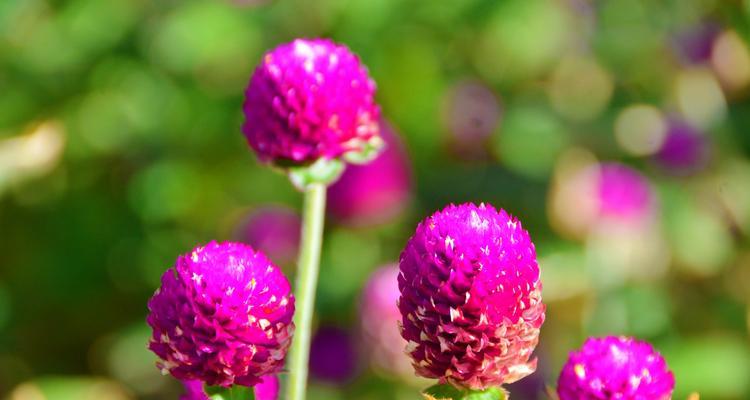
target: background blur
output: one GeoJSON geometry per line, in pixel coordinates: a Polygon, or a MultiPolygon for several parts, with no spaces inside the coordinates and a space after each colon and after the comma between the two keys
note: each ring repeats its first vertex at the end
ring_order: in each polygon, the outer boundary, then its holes
{"type": "Polygon", "coordinates": [[[283,176],[259,165],[240,135],[242,92],[263,51],[296,37],[327,36],[346,44],[362,57],[376,80],[391,145],[375,170],[357,169],[332,191],[318,297],[311,397],[315,399],[414,399],[423,383],[397,368],[401,342],[386,339],[396,325],[376,310],[380,301],[391,311],[393,287],[370,281],[389,272],[378,267],[394,263],[417,221],[450,202],[486,201],[518,215],[537,245],[548,309],[539,349],[540,371],[511,388],[514,400],[537,399],[544,383],[553,385],[567,354],[589,335],[626,334],[651,341],[665,355],[677,378],[676,400],[698,390],[705,399],[750,399],[750,50],[750,0],[455,0],[449,1],[229,0],[1,0],[0,5],[0,395],[14,400],[67,399],[176,399],[182,388],[170,377],[162,377],[147,349],[146,302],[177,255],[212,239],[249,241],[292,272],[300,197],[283,176]],[[382,336],[373,325],[388,320],[382,336]]]}

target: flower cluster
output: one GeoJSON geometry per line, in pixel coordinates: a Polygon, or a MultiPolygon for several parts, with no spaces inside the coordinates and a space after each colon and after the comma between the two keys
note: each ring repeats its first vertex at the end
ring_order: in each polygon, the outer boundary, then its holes
{"type": "Polygon", "coordinates": [[[290,292],[290,285],[280,270],[263,255],[244,244],[212,242],[178,258],[174,267],[167,270],[162,277],[162,284],[148,303],[150,312],[147,321],[154,331],[148,347],[162,360],[158,363],[162,371],[182,380],[198,380],[208,384],[228,387],[233,384],[251,386],[260,382],[261,376],[279,371],[281,367],[294,330],[292,319],[294,308],[294,299],[290,292]]]}
{"type": "Polygon", "coordinates": [[[485,205],[464,204],[459,206],[450,206],[421,222],[401,254],[399,284],[400,293],[399,306],[402,316],[402,336],[408,341],[407,348],[417,374],[459,387],[478,390],[515,381],[533,372],[537,361],[531,357],[539,337],[539,331],[545,317],[545,307],[541,300],[540,274],[533,243],[519,222],[504,211],[485,205]]]}

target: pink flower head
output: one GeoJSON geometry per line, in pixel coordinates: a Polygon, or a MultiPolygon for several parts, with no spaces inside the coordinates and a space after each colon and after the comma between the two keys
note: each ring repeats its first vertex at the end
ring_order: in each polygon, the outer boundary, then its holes
{"type": "Polygon", "coordinates": [[[236,234],[237,239],[248,244],[267,255],[272,261],[282,266],[293,263],[296,259],[298,250],[301,232],[301,221],[299,215],[291,209],[279,206],[270,206],[254,210],[240,226],[236,234]]]}
{"type": "Polygon", "coordinates": [[[598,196],[599,212],[600,216],[622,219],[637,219],[648,213],[652,204],[651,190],[647,181],[641,174],[627,166],[615,163],[606,163],[598,166],[598,196]]]}
{"type": "Polygon", "coordinates": [[[191,253],[178,257],[174,267],[167,270],[162,277],[162,285],[148,302],[149,313],[147,321],[154,330],[148,347],[162,360],[157,363],[164,373],[168,372],[180,380],[199,380],[211,385],[229,386],[235,384],[250,386],[259,383],[262,375],[274,373],[281,369],[293,332],[294,297],[290,294],[290,286],[285,276],[263,255],[245,244],[228,242],[222,243],[212,242],[204,246],[195,248],[191,253]]]}
{"type": "Polygon", "coordinates": [[[311,163],[321,158],[332,159],[351,153],[360,153],[379,144],[378,120],[379,109],[374,100],[376,86],[358,57],[346,47],[327,39],[297,39],[289,43],[283,44],[266,54],[254,73],[245,94],[244,112],[246,118],[242,129],[250,145],[256,152],[261,160],[281,164],[300,164],[311,163]]]}
{"type": "Polygon", "coordinates": [[[631,338],[610,336],[602,338],[589,338],[579,351],[572,352],[559,377],[557,390],[560,400],[670,400],[675,382],[673,375],[662,356],[648,343],[635,340],[631,338]]]}
{"type": "Polygon", "coordinates": [[[185,389],[186,393],[180,396],[179,400],[209,400],[209,398],[205,391],[203,386],[203,382],[199,380],[187,380],[182,382],[185,389]]]}
{"type": "Polygon", "coordinates": [[[310,357],[309,364],[311,377],[320,381],[324,381],[336,384],[343,384],[349,382],[356,375],[357,363],[356,347],[349,332],[341,328],[330,326],[323,326],[317,330],[311,341],[310,350],[310,357]]]}
{"type": "Polygon", "coordinates": [[[399,288],[401,292],[399,306],[402,316],[402,335],[408,342],[406,350],[410,355],[417,374],[427,378],[438,378],[440,382],[471,389],[481,389],[513,382],[532,373],[537,365],[531,354],[538,342],[540,328],[544,320],[545,307],[541,300],[540,274],[534,246],[527,232],[514,217],[489,205],[468,203],[457,206],[451,205],[422,221],[402,252],[400,262],[399,288]]]}
{"type": "Polygon", "coordinates": [[[380,372],[404,377],[413,376],[412,369],[409,359],[404,353],[403,349],[406,343],[399,333],[398,322],[402,319],[397,304],[400,293],[398,286],[399,268],[397,264],[392,264],[377,269],[371,276],[363,289],[360,306],[361,326],[363,346],[373,367],[380,372]]]}
{"type": "Polygon", "coordinates": [[[381,223],[398,214],[406,207],[411,189],[411,168],[403,145],[387,123],[382,123],[381,128],[381,133],[386,145],[383,151],[373,160],[367,164],[348,166],[339,180],[328,189],[329,200],[329,209],[332,215],[345,224],[361,226],[381,223]]]}
{"type": "Polygon", "coordinates": [[[703,168],[708,160],[709,156],[709,149],[707,141],[704,135],[695,128],[686,122],[679,119],[673,119],[669,122],[669,126],[664,141],[656,156],[656,160],[663,169],[677,175],[689,175],[703,168]]]}
{"type": "Polygon", "coordinates": [[[279,379],[277,375],[265,375],[261,377],[261,382],[254,386],[254,400],[277,400],[279,396],[280,388],[280,384],[279,379]]]}

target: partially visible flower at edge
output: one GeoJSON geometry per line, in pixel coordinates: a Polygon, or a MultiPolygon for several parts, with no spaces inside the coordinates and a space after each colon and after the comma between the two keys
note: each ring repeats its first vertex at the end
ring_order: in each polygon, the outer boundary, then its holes
{"type": "Polygon", "coordinates": [[[674,388],[675,380],[664,359],[649,343],[625,337],[610,336],[602,338],[588,338],[580,350],[572,352],[562,370],[558,381],[557,392],[561,400],[601,400],[632,399],[669,400],[674,388]]]}

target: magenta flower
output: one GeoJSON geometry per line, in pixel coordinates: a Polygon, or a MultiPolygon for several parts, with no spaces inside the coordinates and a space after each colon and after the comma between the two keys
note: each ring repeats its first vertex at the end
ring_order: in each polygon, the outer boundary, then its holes
{"type": "Polygon", "coordinates": [[[209,398],[205,391],[203,386],[203,382],[199,380],[187,380],[182,382],[185,389],[186,393],[180,396],[179,400],[209,400],[209,398]]]}
{"type": "Polygon", "coordinates": [[[467,80],[456,83],[446,94],[443,104],[443,123],[449,134],[449,150],[455,154],[467,160],[473,160],[487,158],[486,142],[499,125],[502,117],[502,111],[500,101],[493,91],[480,81],[467,80]]]}
{"type": "Polygon", "coordinates": [[[261,382],[254,386],[254,400],[277,400],[279,396],[280,388],[280,383],[277,375],[265,375],[261,377],[261,382]]]}
{"type": "Polygon", "coordinates": [[[371,275],[363,290],[360,305],[361,328],[363,347],[373,367],[379,372],[406,378],[414,374],[408,357],[403,352],[406,343],[400,334],[398,326],[401,316],[397,304],[400,293],[398,285],[399,268],[397,264],[382,266],[371,275]]]}
{"type": "Polygon", "coordinates": [[[678,119],[674,119],[669,122],[669,126],[663,144],[656,155],[656,159],[662,168],[676,175],[688,175],[701,169],[706,163],[709,157],[708,146],[706,138],[696,129],[684,121],[678,119]]]}
{"type": "Polygon", "coordinates": [[[313,337],[311,343],[309,364],[311,376],[317,380],[324,381],[336,384],[342,384],[348,382],[355,376],[357,367],[357,357],[355,345],[352,337],[348,331],[340,328],[328,326],[319,328],[313,337]]]}
{"type": "Polygon", "coordinates": [[[297,254],[299,246],[301,230],[301,221],[299,215],[291,209],[280,206],[269,206],[254,210],[239,227],[235,235],[237,239],[250,245],[255,249],[265,254],[274,262],[282,266],[289,265],[296,261],[297,254]]]}
{"type": "Polygon", "coordinates": [[[598,210],[600,216],[624,220],[636,220],[645,215],[650,211],[653,201],[648,181],[639,173],[631,168],[621,164],[613,163],[605,163],[598,166],[598,210]]]}
{"type": "Polygon", "coordinates": [[[662,356],[648,343],[635,340],[631,338],[610,336],[602,338],[589,338],[584,344],[580,351],[572,352],[559,377],[557,390],[560,400],[669,400],[675,384],[674,378],[662,356]]]}
{"type": "Polygon", "coordinates": [[[249,386],[259,383],[262,375],[278,372],[282,366],[293,332],[294,299],[290,292],[290,285],[280,270],[262,254],[243,244],[230,242],[222,243],[211,242],[203,247],[197,247],[191,253],[178,257],[174,267],[167,270],[162,277],[162,284],[148,303],[149,313],[147,321],[154,330],[148,347],[162,360],[157,363],[164,373],[169,373],[181,380],[199,380],[211,385],[230,386],[234,384],[249,386]]]}
{"type": "Polygon", "coordinates": [[[378,125],[379,109],[374,100],[375,84],[357,56],[346,47],[325,39],[297,39],[290,43],[283,44],[266,54],[254,73],[245,94],[243,131],[250,145],[256,152],[261,160],[284,165],[311,163],[321,158],[332,159],[352,153],[361,153],[379,145],[378,125]]]}
{"type": "Polygon", "coordinates": [[[403,145],[387,123],[381,123],[381,134],[387,147],[372,161],[364,165],[355,165],[347,167],[341,178],[328,189],[330,213],[342,223],[355,226],[372,225],[384,222],[402,212],[408,203],[411,189],[411,168],[403,145]]]}
{"type": "Polygon", "coordinates": [[[532,373],[536,367],[536,359],[530,356],[538,341],[540,328],[545,318],[545,307],[541,300],[540,274],[533,243],[519,222],[503,210],[497,210],[490,205],[450,205],[421,222],[401,254],[399,282],[400,295],[399,306],[402,316],[402,335],[408,342],[406,350],[410,355],[417,374],[459,387],[478,390],[513,382],[532,373]]]}

